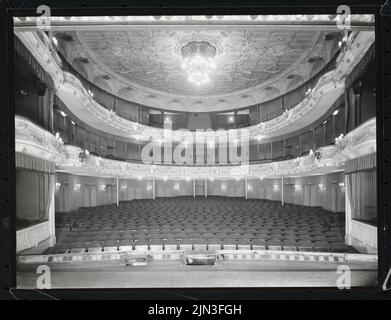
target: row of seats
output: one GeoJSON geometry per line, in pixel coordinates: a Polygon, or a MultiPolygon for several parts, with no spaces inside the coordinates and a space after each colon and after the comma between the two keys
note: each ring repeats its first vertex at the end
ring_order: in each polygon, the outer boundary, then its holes
{"type": "Polygon", "coordinates": [[[308,207],[290,204],[283,206],[278,202],[266,200],[218,197],[199,198],[185,197],[176,198],[159,198],[155,200],[135,200],[127,202],[121,202],[119,206],[112,205],[89,208],[82,208],[70,214],[71,230],[65,238],[54,248],[55,252],[138,250],[205,250],[230,249],[260,249],[345,252],[351,249],[344,244],[343,234],[344,222],[331,212],[318,207],[308,207]]]}

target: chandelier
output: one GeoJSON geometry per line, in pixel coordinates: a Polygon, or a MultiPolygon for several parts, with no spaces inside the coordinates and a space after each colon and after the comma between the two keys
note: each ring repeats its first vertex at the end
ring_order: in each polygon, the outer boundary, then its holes
{"type": "Polygon", "coordinates": [[[217,50],[213,45],[206,41],[191,41],[184,45],[181,49],[181,54],[183,59],[182,66],[186,73],[189,82],[199,86],[210,82],[212,72],[216,70],[216,65],[215,58],[217,50]]]}

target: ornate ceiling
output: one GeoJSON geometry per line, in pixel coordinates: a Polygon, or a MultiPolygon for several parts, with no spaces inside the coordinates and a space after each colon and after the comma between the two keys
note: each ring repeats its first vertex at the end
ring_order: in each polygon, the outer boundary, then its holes
{"type": "Polygon", "coordinates": [[[249,106],[269,100],[295,88],[310,78],[328,62],[337,49],[336,45],[340,36],[338,32],[323,31],[318,29],[297,29],[257,27],[239,28],[232,26],[200,26],[189,28],[178,26],[162,26],[158,27],[144,26],[140,28],[119,30],[89,30],[85,31],[55,32],[59,50],[73,67],[98,86],[125,99],[141,104],[157,108],[180,111],[204,112],[226,110],[249,106]],[[180,50],[191,41],[205,41],[217,49],[214,58],[215,67],[207,84],[198,86],[188,81],[186,73],[183,69],[183,57],[180,50]]]}

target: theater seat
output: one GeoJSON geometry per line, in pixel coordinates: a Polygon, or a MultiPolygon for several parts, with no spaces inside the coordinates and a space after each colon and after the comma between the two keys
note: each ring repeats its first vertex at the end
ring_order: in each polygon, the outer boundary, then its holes
{"type": "Polygon", "coordinates": [[[178,241],[173,239],[169,239],[171,240],[165,240],[164,243],[164,250],[167,251],[174,251],[178,249],[178,241]]]}
{"type": "Polygon", "coordinates": [[[209,251],[213,251],[220,250],[221,248],[221,240],[219,239],[209,239],[207,240],[208,244],[207,249],[209,251]]]}
{"type": "Polygon", "coordinates": [[[87,208],[81,208],[72,214],[73,225],[78,226],[77,230],[73,227],[64,240],[59,240],[52,252],[83,251],[111,251],[118,247],[120,251],[136,249],[141,250],[175,250],[179,248],[189,251],[214,251],[222,248],[244,250],[262,250],[269,248],[276,250],[299,250],[303,251],[324,250],[339,252],[349,252],[350,248],[344,244],[344,222],[334,223],[330,212],[318,207],[309,207],[287,204],[283,207],[278,201],[219,197],[210,196],[207,200],[203,198],[184,197],[176,198],[158,198],[153,201],[144,199],[121,201],[119,206],[109,205],[87,208]]]}
{"type": "Polygon", "coordinates": [[[252,249],[255,250],[265,250],[266,248],[266,242],[263,240],[256,239],[252,241],[252,249]]]}
{"type": "Polygon", "coordinates": [[[286,251],[297,251],[297,242],[293,241],[283,241],[282,246],[283,250],[286,251]]]}
{"type": "Polygon", "coordinates": [[[238,239],[237,242],[237,249],[240,250],[251,250],[252,242],[249,240],[242,239],[238,239]]]}
{"type": "Polygon", "coordinates": [[[308,241],[299,241],[297,245],[299,251],[313,251],[313,243],[308,241]]]}
{"type": "Polygon", "coordinates": [[[222,248],[225,250],[236,250],[237,246],[236,248],[236,241],[233,239],[223,239],[222,242],[222,248]]]}
{"type": "Polygon", "coordinates": [[[103,249],[104,252],[110,252],[117,251],[118,249],[118,242],[116,241],[105,241],[103,249]]]}
{"type": "Polygon", "coordinates": [[[120,240],[118,244],[118,249],[121,251],[128,251],[133,250],[133,241],[127,240],[120,240]]]}
{"type": "Polygon", "coordinates": [[[163,249],[163,240],[155,239],[151,239],[149,243],[149,249],[152,251],[162,251],[163,249]]]}
{"type": "Polygon", "coordinates": [[[149,250],[149,241],[144,239],[141,239],[134,242],[134,250],[137,251],[145,251],[149,250]]]}
{"type": "Polygon", "coordinates": [[[277,251],[282,249],[282,243],[279,241],[275,240],[271,240],[266,242],[267,248],[269,250],[273,250],[277,251]]]}

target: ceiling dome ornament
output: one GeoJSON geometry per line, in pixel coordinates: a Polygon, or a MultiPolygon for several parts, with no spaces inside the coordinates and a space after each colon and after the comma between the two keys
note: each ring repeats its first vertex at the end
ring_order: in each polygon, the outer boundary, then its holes
{"type": "Polygon", "coordinates": [[[217,51],[216,47],[210,43],[206,41],[200,41],[194,40],[189,42],[181,48],[181,54],[183,59],[182,66],[186,73],[188,78],[188,81],[195,84],[199,86],[210,82],[211,75],[216,69],[216,63],[215,59],[217,51]]]}

